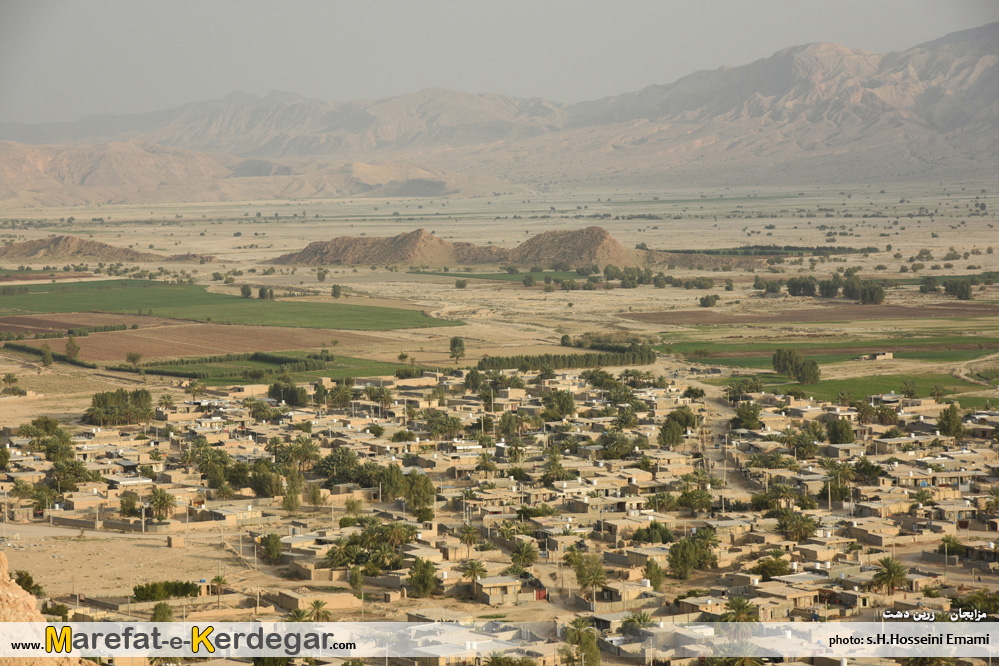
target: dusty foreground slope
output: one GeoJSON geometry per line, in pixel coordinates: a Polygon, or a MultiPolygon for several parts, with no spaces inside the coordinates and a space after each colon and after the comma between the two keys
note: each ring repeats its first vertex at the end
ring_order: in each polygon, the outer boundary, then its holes
{"type": "Polygon", "coordinates": [[[167,256],[154,253],[141,252],[128,248],[122,248],[101,242],[82,239],[74,236],[61,235],[48,238],[18,242],[0,247],[0,259],[11,261],[15,260],[36,261],[49,259],[68,260],[87,260],[111,262],[198,261],[202,255],[184,254],[167,256]]]}
{"type": "MultiPolygon", "coordinates": [[[[15,583],[8,571],[8,562],[5,554],[0,550],[0,622],[45,622],[45,617],[37,610],[35,598],[15,583]]],[[[0,659],[0,663],[22,666],[94,666],[92,661],[69,657],[48,657],[46,658],[6,658],[0,659]]]]}
{"type": "Polygon", "coordinates": [[[327,241],[313,242],[301,251],[280,256],[274,263],[311,265],[396,264],[427,266],[445,266],[508,263],[549,267],[555,264],[564,263],[574,267],[613,264],[623,267],[644,264],[644,254],[627,250],[603,228],[594,226],[576,230],[545,232],[531,238],[512,250],[461,242],[452,243],[420,229],[390,237],[340,237],[327,241]]]}

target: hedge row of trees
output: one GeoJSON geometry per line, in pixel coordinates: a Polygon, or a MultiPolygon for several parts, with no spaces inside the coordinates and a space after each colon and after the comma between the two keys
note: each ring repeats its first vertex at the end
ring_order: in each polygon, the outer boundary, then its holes
{"type": "Polygon", "coordinates": [[[819,381],[821,373],[817,362],[803,357],[797,350],[792,349],[778,348],[772,356],[772,364],[775,371],[779,374],[785,374],[802,384],[812,384],[819,381]]]}
{"type": "Polygon", "coordinates": [[[152,397],[149,391],[145,389],[140,389],[129,391],[119,389],[115,391],[100,392],[93,395],[91,405],[84,414],[84,422],[93,425],[118,425],[135,423],[151,419],[154,414],[152,397]]]}
{"type": "Polygon", "coordinates": [[[638,365],[648,365],[655,362],[656,354],[651,347],[642,345],[634,351],[621,353],[607,352],[560,355],[551,354],[537,355],[493,356],[482,358],[477,365],[477,369],[486,371],[516,368],[522,371],[536,371],[546,367],[553,370],[609,366],[638,365]]]}
{"type": "Polygon", "coordinates": [[[197,597],[199,593],[199,585],[193,582],[185,581],[159,581],[150,583],[133,586],[133,597],[136,602],[157,601],[181,597],[197,597]]]}
{"type": "MultiPolygon", "coordinates": [[[[62,362],[91,369],[97,369],[98,365],[94,363],[83,361],[77,358],[68,356],[67,354],[50,351],[52,359],[62,362]]],[[[14,342],[6,342],[4,348],[26,353],[41,357],[45,356],[46,352],[43,348],[35,347],[30,345],[14,342]]]]}

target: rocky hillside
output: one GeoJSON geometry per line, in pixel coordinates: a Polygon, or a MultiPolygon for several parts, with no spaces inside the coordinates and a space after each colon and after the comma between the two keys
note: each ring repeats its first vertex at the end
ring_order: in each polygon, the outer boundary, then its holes
{"type": "Polygon", "coordinates": [[[0,124],[0,138],[21,144],[0,144],[0,201],[12,205],[112,201],[220,200],[358,195],[367,192],[377,196],[439,196],[481,179],[520,183],[624,183],[658,185],[663,181],[705,184],[872,182],[957,178],[984,179],[999,168],[999,22],[951,34],[896,53],[877,54],[826,43],[793,46],[750,64],[696,72],[671,83],[652,85],[632,93],[572,104],[432,89],[385,99],[330,102],[280,92],[261,97],[241,93],[154,113],[86,118],[75,123],[0,124]],[[353,164],[375,162],[415,165],[410,174],[376,182],[355,175],[353,164]]]}
{"type": "Polygon", "coordinates": [[[510,253],[510,261],[516,264],[527,265],[539,264],[545,266],[563,262],[575,266],[581,266],[614,264],[620,267],[637,265],[642,262],[637,254],[626,249],[603,228],[594,226],[578,230],[544,232],[527,240],[510,253]]]}
{"type": "Polygon", "coordinates": [[[9,261],[80,260],[112,262],[200,261],[203,256],[191,254],[173,255],[168,256],[118,247],[101,242],[82,239],[74,236],[62,235],[52,237],[13,243],[0,247],[0,259],[9,261]]]}
{"type": "Polygon", "coordinates": [[[301,251],[276,258],[275,263],[286,264],[325,265],[401,264],[439,267],[446,266],[511,263],[525,266],[532,265],[550,266],[560,263],[576,266],[605,265],[632,266],[641,264],[645,256],[641,253],[628,251],[604,229],[599,227],[590,227],[580,230],[543,232],[511,250],[462,242],[451,243],[421,229],[391,237],[339,237],[326,242],[313,242],[301,251]]]}
{"type": "MultiPolygon", "coordinates": [[[[35,598],[15,583],[8,570],[8,562],[5,554],[0,550],[0,622],[46,622],[44,616],[37,610],[35,598]]],[[[45,658],[6,658],[1,661],[12,666],[95,666],[93,662],[83,659],[67,657],[49,657],[45,658]]]]}

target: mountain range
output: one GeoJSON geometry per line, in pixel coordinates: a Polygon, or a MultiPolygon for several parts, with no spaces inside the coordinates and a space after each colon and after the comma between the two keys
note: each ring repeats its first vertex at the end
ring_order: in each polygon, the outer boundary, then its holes
{"type": "Polygon", "coordinates": [[[999,22],[955,33],[899,52],[877,54],[826,43],[790,47],[751,64],[696,72],[667,85],[652,85],[632,93],[572,104],[434,89],[379,100],[323,101],[277,91],[263,97],[242,93],[153,113],[95,116],[70,123],[0,124],[0,204],[45,204],[97,201],[205,200],[366,194],[420,196],[473,188],[488,189],[500,183],[578,187],[654,183],[749,184],[964,179],[982,179],[999,168],[999,22]]]}

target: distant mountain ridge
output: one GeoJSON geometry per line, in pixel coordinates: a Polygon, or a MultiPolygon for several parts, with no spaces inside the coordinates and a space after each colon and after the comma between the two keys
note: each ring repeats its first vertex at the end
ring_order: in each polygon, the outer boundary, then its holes
{"type": "Polygon", "coordinates": [[[464,242],[450,242],[420,229],[390,237],[340,237],[327,241],[312,242],[301,251],[280,256],[273,262],[281,264],[326,265],[395,264],[441,267],[446,266],[509,263],[522,266],[539,265],[545,267],[561,264],[576,267],[613,264],[621,267],[643,265],[646,253],[628,251],[603,228],[595,226],[577,230],[549,231],[534,236],[515,248],[509,250],[492,246],[479,246],[464,242]]]}
{"type": "MultiPolygon", "coordinates": [[[[884,55],[823,43],[793,46],[746,65],[694,72],[670,84],[652,85],[636,92],[573,104],[433,89],[383,99],[329,102],[276,91],[263,97],[241,93],[153,113],[89,117],[73,123],[0,124],[0,139],[25,144],[66,144],[94,149],[106,145],[154,146],[192,164],[167,168],[166,194],[204,200],[260,195],[287,197],[356,193],[349,185],[313,179],[347,163],[395,162],[476,179],[521,183],[656,182],[665,177],[693,182],[743,183],[975,178],[999,167],[999,23],[993,23],[884,55]],[[185,174],[201,171],[203,187],[185,185],[185,174]],[[272,183],[238,184],[234,180],[270,178],[272,183]]],[[[0,173],[0,201],[34,187],[29,166],[21,176],[0,173]]],[[[395,187],[384,195],[420,196],[468,186],[455,177],[444,186],[395,187]]],[[[130,188],[122,197],[155,198],[148,183],[139,188],[127,182],[131,169],[118,169],[125,184],[109,179],[100,186],[130,188]]],[[[101,173],[116,173],[107,160],[125,155],[89,156],[101,173]]],[[[95,187],[57,179],[51,188],[95,187]]]]}

